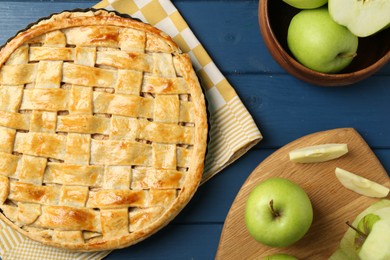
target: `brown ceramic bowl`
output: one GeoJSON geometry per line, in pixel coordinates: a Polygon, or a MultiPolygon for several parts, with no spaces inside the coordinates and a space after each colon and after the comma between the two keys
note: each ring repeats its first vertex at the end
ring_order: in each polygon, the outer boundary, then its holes
{"type": "Polygon", "coordinates": [[[323,86],[340,86],[352,84],[368,77],[377,71],[390,60],[390,29],[384,30],[372,36],[363,38],[359,38],[359,46],[357,51],[357,55],[349,66],[342,71],[336,74],[329,74],[317,72],[302,65],[294,59],[287,45],[287,33],[290,22],[293,16],[301,10],[292,7],[280,0],[259,0],[258,16],[261,33],[266,45],[274,59],[288,72],[298,78],[312,84],[323,86]]]}

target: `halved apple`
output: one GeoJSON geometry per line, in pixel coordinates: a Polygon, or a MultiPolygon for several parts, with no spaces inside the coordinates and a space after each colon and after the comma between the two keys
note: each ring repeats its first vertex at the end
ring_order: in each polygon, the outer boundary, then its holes
{"type": "MultiPolygon", "coordinates": [[[[363,240],[361,239],[355,240],[355,247],[358,240],[358,254],[361,260],[370,260],[375,259],[382,260],[386,260],[390,259],[390,207],[386,207],[373,212],[373,213],[366,215],[359,223],[357,228],[365,236],[363,240]]],[[[356,237],[360,237],[359,233],[356,237]]]]}
{"type": "MultiPolygon", "coordinates": [[[[339,246],[329,259],[329,260],[333,260],[360,259],[360,255],[362,248],[358,248],[356,244],[356,237],[357,233],[353,228],[348,228],[345,234],[341,240],[339,246]]],[[[352,226],[356,227],[361,228],[361,224],[365,217],[372,214],[378,215],[376,214],[380,214],[383,218],[383,212],[381,213],[382,209],[386,209],[386,212],[390,207],[390,200],[386,199],[383,199],[377,202],[376,202],[367,208],[359,214],[351,224],[352,226]]],[[[375,225],[380,221],[374,223],[375,225]]],[[[376,235],[374,233],[374,240],[376,235]]],[[[368,236],[373,235],[372,233],[368,236]]],[[[387,241],[388,246],[388,240],[384,240],[387,241]]]]}
{"type": "Polygon", "coordinates": [[[382,198],[386,197],[389,193],[390,189],[382,185],[350,172],[339,168],[336,168],[335,172],[336,176],[343,186],[355,192],[368,197],[373,197],[382,198]]]}
{"type": "Polygon", "coordinates": [[[306,147],[293,150],[289,152],[289,157],[291,161],[301,163],[314,163],[327,161],[338,158],[347,153],[348,149],[347,144],[341,144],[334,143],[330,144],[326,144],[311,146],[306,147]]]}
{"type": "Polygon", "coordinates": [[[345,26],[354,34],[359,37],[364,37],[369,36],[377,32],[390,25],[390,0],[328,0],[328,10],[333,20],[338,23],[345,26]]]}

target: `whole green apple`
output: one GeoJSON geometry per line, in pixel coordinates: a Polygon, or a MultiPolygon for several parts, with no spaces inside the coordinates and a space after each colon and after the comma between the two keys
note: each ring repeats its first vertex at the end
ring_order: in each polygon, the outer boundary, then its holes
{"type": "Polygon", "coordinates": [[[296,8],[303,9],[310,9],[317,8],[322,6],[328,2],[328,0],[282,0],[286,3],[296,8]]]}
{"type": "Polygon", "coordinates": [[[288,47],[295,58],[303,65],[313,70],[324,73],[336,73],[348,66],[356,55],[358,44],[358,37],[353,34],[345,27],[332,20],[326,7],[320,7],[322,8],[303,10],[295,15],[291,21],[288,30],[287,39],[288,47]]]}
{"type": "Polygon", "coordinates": [[[246,203],[245,214],[245,224],[251,236],[257,241],[268,246],[279,247],[283,247],[291,245],[303,237],[310,228],[313,218],[313,209],[309,197],[301,187],[295,183],[285,178],[273,177],[259,183],[250,193],[246,203]]]}
{"type": "Polygon", "coordinates": [[[260,259],[262,260],[299,260],[295,257],[290,255],[284,254],[275,254],[273,255],[266,256],[262,258],[260,259]]]}

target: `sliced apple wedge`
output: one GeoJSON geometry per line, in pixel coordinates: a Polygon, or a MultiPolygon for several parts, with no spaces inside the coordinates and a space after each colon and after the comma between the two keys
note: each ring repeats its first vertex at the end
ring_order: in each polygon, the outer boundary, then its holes
{"type": "Polygon", "coordinates": [[[385,198],[389,193],[390,189],[382,185],[350,172],[337,167],[335,171],[336,176],[343,186],[357,193],[368,197],[385,198]]]}
{"type": "Polygon", "coordinates": [[[291,161],[301,163],[314,163],[327,161],[338,158],[347,153],[348,152],[348,148],[347,144],[338,144],[334,143],[332,144],[326,144],[311,146],[306,147],[294,150],[289,152],[289,157],[291,161]]]}
{"type": "Polygon", "coordinates": [[[381,30],[390,24],[390,0],[328,0],[328,9],[331,16],[335,22],[345,26],[354,34],[359,37],[364,37],[369,36],[381,30]]]}

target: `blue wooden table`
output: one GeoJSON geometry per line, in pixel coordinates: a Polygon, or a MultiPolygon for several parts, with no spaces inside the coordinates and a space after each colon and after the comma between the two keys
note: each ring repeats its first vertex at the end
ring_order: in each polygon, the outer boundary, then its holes
{"type": "MultiPolygon", "coordinates": [[[[318,131],[342,127],[353,127],[361,134],[372,148],[386,169],[390,173],[390,63],[368,79],[354,85],[338,88],[329,88],[313,86],[296,79],[288,74],[273,60],[265,46],[259,31],[257,16],[258,1],[231,0],[217,1],[175,0],[174,3],[218,66],[234,87],[254,118],[264,137],[263,141],[232,165],[200,187],[193,199],[172,223],[150,238],[134,246],[111,253],[106,259],[214,259],[224,221],[231,205],[241,186],[255,167],[278,148],[302,136],[318,131]]],[[[17,31],[41,17],[67,9],[91,7],[99,1],[77,0],[64,0],[60,1],[46,0],[5,1],[0,0],[0,43],[2,44],[17,31]]]]}

